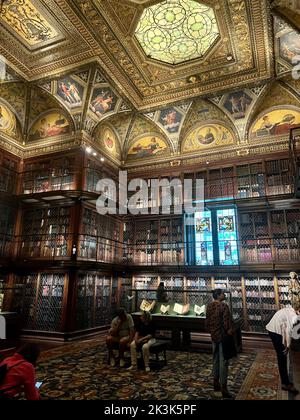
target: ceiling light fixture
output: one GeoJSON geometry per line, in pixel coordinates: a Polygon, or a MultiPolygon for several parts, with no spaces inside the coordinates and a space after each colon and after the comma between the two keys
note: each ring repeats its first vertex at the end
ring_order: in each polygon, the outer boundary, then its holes
{"type": "Polygon", "coordinates": [[[227,61],[232,61],[233,59],[233,55],[232,54],[228,54],[227,57],[227,61]]]}

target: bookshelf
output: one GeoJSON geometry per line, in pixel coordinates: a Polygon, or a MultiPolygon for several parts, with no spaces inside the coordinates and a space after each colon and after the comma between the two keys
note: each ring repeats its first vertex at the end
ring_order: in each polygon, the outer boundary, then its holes
{"type": "Polygon", "coordinates": [[[47,331],[61,331],[62,327],[62,318],[65,277],[65,273],[40,273],[24,276],[21,280],[23,284],[23,297],[21,310],[25,329],[47,331]]]}
{"type": "Polygon", "coordinates": [[[120,248],[119,244],[121,228],[120,221],[108,215],[102,215],[91,209],[87,208],[83,208],[82,222],[81,227],[79,258],[107,262],[112,262],[119,257],[120,248]]]}
{"type": "Polygon", "coordinates": [[[5,299],[8,292],[7,288],[8,286],[7,280],[7,275],[2,274],[1,276],[0,274],[0,313],[5,311],[5,299]]]}
{"type": "MultiPolygon", "coordinates": [[[[214,278],[214,288],[219,288],[227,290],[231,292],[232,302],[233,315],[238,315],[242,319],[244,318],[245,310],[244,303],[243,288],[242,281],[241,277],[235,277],[231,276],[231,277],[226,276],[222,277],[218,276],[214,278]]],[[[245,326],[245,320],[244,323],[245,326]]]]}
{"type": "Polygon", "coordinates": [[[53,191],[71,190],[75,189],[75,169],[76,161],[74,156],[72,156],[67,157],[51,158],[39,161],[25,162],[23,176],[23,194],[29,194],[53,191]]]}
{"type": "Polygon", "coordinates": [[[293,191],[293,181],[290,170],[289,165],[289,159],[280,159],[278,160],[266,161],[266,175],[267,191],[268,195],[272,195],[291,194],[293,191]]]}
{"type": "Polygon", "coordinates": [[[251,163],[253,164],[240,165],[236,167],[237,181],[237,192],[238,198],[250,198],[264,196],[265,194],[265,181],[263,171],[263,162],[251,163]]]}
{"type": "Polygon", "coordinates": [[[247,276],[245,279],[245,289],[247,305],[247,317],[250,331],[260,332],[264,332],[265,327],[277,310],[276,302],[274,278],[267,276],[255,277],[247,276]]]}
{"type": "Polygon", "coordinates": [[[112,305],[112,277],[92,272],[88,272],[84,273],[79,273],[77,284],[76,315],[76,330],[86,329],[101,326],[109,325],[111,321],[111,318],[115,309],[115,305],[112,305]]]}
{"type": "Polygon", "coordinates": [[[182,217],[177,219],[160,219],[160,255],[161,263],[179,263],[183,261],[183,226],[182,217]]]}
{"type": "Polygon", "coordinates": [[[10,256],[11,252],[11,246],[13,238],[15,220],[16,214],[16,210],[6,205],[0,204],[0,257],[6,257],[10,256]]]}
{"type": "Polygon", "coordinates": [[[126,264],[127,261],[129,264],[134,262],[133,242],[134,232],[134,225],[133,221],[124,221],[123,226],[123,245],[124,243],[123,252],[123,260],[126,264]]]}
{"type": "Polygon", "coordinates": [[[191,276],[187,276],[185,282],[185,289],[188,290],[211,290],[212,286],[211,277],[191,276]]]}
{"type": "Polygon", "coordinates": [[[291,303],[289,295],[289,288],[290,278],[287,276],[278,276],[277,283],[278,281],[278,298],[280,307],[289,305],[291,303]]]}
{"type": "Polygon", "coordinates": [[[21,255],[23,256],[35,258],[36,257],[46,257],[50,258],[59,257],[67,257],[69,254],[68,244],[71,208],[66,206],[66,207],[36,208],[24,210],[23,221],[23,225],[21,249],[21,255]]]}
{"type": "Polygon", "coordinates": [[[11,194],[15,194],[16,192],[17,181],[18,175],[19,159],[13,156],[2,151],[0,151],[0,192],[10,193],[11,194]]]}
{"type": "Polygon", "coordinates": [[[138,220],[135,224],[135,258],[134,256],[135,263],[143,265],[151,265],[159,263],[159,257],[158,246],[159,238],[158,234],[159,230],[159,224],[158,220],[138,220]]]}
{"type": "MultiPolygon", "coordinates": [[[[133,289],[139,290],[138,297],[138,301],[135,302],[135,306],[139,307],[143,299],[147,299],[156,300],[156,291],[158,287],[159,283],[159,276],[155,275],[137,275],[133,277],[132,285],[133,289]],[[150,289],[154,293],[149,293],[150,289]]],[[[167,288],[166,286],[165,284],[165,288],[167,288]]]]}

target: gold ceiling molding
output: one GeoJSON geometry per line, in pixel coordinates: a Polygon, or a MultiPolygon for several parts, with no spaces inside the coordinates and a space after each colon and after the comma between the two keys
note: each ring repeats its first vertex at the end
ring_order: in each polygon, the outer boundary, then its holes
{"type": "Polygon", "coordinates": [[[288,22],[294,26],[296,28],[300,29],[300,5],[298,1],[299,0],[274,0],[273,2],[272,0],[272,5],[273,11],[283,18],[288,22]]]}
{"type": "Polygon", "coordinates": [[[32,80],[52,74],[75,64],[78,65],[85,61],[95,57],[97,50],[98,44],[94,42],[90,34],[86,29],[74,11],[66,1],[60,1],[49,0],[43,1],[35,2],[35,6],[41,13],[51,17],[51,24],[56,32],[60,35],[59,40],[55,39],[53,43],[49,45],[49,40],[39,43],[37,48],[33,51],[28,48],[25,42],[21,42],[15,31],[0,21],[0,32],[1,40],[0,53],[28,80],[32,80]]]}
{"type": "Polygon", "coordinates": [[[34,0],[10,0],[3,2],[2,8],[0,16],[1,19],[10,31],[12,30],[16,35],[28,48],[32,50],[42,45],[44,46],[54,42],[63,38],[63,35],[54,27],[53,20],[48,13],[44,10],[38,10],[38,5],[40,9],[40,4],[34,0]]]}
{"type": "Polygon", "coordinates": [[[48,45],[46,40],[35,52],[29,50],[18,38],[14,32],[3,25],[0,30],[0,35],[3,40],[0,47],[0,51],[24,77],[30,80],[35,80],[66,71],[80,65],[97,60],[110,79],[113,80],[119,92],[128,98],[137,109],[144,110],[157,106],[163,106],[198,96],[242,86],[270,78],[272,74],[270,55],[270,14],[268,14],[267,0],[206,0],[207,4],[214,8],[221,34],[220,44],[211,50],[205,58],[174,66],[158,63],[146,57],[135,40],[134,31],[144,7],[156,3],[152,1],[143,2],[112,0],[75,0],[71,2],[64,0],[46,0],[36,3],[37,8],[51,16],[51,24],[56,32],[63,35],[63,39],[48,45]],[[229,53],[233,58],[228,61],[229,53]]]}

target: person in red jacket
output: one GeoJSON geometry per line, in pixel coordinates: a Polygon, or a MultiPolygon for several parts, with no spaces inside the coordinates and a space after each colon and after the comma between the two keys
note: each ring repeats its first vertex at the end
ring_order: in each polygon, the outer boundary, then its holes
{"type": "Polygon", "coordinates": [[[28,343],[19,348],[14,355],[5,359],[0,363],[0,367],[6,365],[7,372],[2,383],[0,385],[0,393],[9,399],[22,392],[24,392],[27,400],[39,400],[40,396],[36,387],[35,368],[40,351],[36,344],[28,343]]]}

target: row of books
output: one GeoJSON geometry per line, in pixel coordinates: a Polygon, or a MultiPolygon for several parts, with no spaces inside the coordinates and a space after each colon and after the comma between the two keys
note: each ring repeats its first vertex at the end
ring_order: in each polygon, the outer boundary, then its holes
{"type": "Polygon", "coordinates": [[[265,291],[263,292],[258,292],[253,290],[251,291],[247,291],[246,294],[247,297],[256,298],[274,298],[275,300],[275,295],[274,291],[270,292],[265,291]]]}

